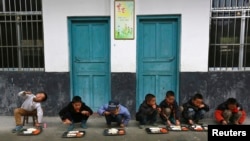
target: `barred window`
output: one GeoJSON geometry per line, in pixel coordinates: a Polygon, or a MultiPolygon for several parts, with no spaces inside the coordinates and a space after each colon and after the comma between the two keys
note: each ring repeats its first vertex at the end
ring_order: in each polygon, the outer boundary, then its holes
{"type": "Polygon", "coordinates": [[[42,7],[42,0],[0,0],[0,71],[44,71],[44,54],[43,33],[42,7]]]}
{"type": "Polygon", "coordinates": [[[250,4],[249,0],[211,0],[211,6],[210,29],[210,36],[209,59],[209,71],[243,71],[250,70],[250,4]]]}

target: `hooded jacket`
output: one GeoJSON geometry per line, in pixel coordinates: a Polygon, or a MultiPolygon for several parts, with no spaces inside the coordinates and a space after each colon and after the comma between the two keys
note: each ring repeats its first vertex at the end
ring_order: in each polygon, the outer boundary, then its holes
{"type": "MultiPolygon", "coordinates": [[[[224,102],[222,103],[216,108],[214,113],[215,119],[217,122],[222,122],[224,119],[223,115],[222,117],[224,111],[227,110],[229,110],[227,105],[229,104],[226,102],[224,102]]],[[[242,115],[239,120],[239,124],[241,124],[245,121],[246,117],[246,113],[244,109],[243,110],[242,105],[237,102],[236,105],[238,106],[234,109],[230,111],[233,113],[236,113],[240,111],[242,112],[242,115]]]]}

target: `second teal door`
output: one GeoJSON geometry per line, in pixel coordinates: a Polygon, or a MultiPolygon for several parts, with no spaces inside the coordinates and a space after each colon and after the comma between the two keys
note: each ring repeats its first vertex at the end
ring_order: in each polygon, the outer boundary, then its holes
{"type": "Polygon", "coordinates": [[[137,20],[138,29],[137,46],[137,99],[137,110],[139,105],[144,99],[146,94],[151,93],[156,95],[157,103],[158,103],[165,98],[165,93],[169,90],[175,91],[178,101],[178,82],[179,84],[178,77],[179,70],[178,63],[178,59],[179,37],[179,17],[171,16],[139,16],[137,20]]]}
{"type": "Polygon", "coordinates": [[[95,111],[103,104],[107,102],[110,98],[110,37],[109,18],[69,18],[69,28],[71,60],[71,92],[73,96],[77,95],[82,97],[83,101],[88,105],[95,111]]]}

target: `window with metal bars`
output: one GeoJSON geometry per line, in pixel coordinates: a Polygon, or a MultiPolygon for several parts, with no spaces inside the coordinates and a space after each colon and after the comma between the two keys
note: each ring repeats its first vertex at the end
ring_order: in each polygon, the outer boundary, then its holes
{"type": "Polygon", "coordinates": [[[210,29],[210,36],[209,59],[209,71],[245,71],[250,70],[250,4],[249,0],[211,0],[211,6],[210,29]]]}
{"type": "Polygon", "coordinates": [[[42,0],[0,0],[0,71],[44,71],[44,54],[43,33],[42,5],[42,0]]]}

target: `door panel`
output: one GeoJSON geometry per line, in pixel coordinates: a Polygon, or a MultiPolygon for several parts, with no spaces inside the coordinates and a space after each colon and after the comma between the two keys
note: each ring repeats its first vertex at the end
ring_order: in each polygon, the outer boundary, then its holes
{"type": "Polygon", "coordinates": [[[138,35],[137,58],[137,109],[139,105],[143,100],[146,94],[149,93],[156,95],[157,103],[159,103],[165,97],[165,93],[169,90],[173,90],[177,96],[177,102],[178,100],[178,59],[177,55],[179,38],[178,37],[178,23],[176,19],[162,18],[157,19],[151,18],[150,19],[143,17],[138,17],[138,35]]]}
{"type": "Polygon", "coordinates": [[[109,38],[110,34],[109,27],[109,20],[97,19],[89,19],[82,18],[71,20],[69,28],[70,28],[70,32],[71,60],[71,82],[72,94],[73,96],[77,95],[82,97],[83,101],[88,105],[94,110],[96,111],[102,104],[107,102],[110,98],[110,51],[109,38]]]}

